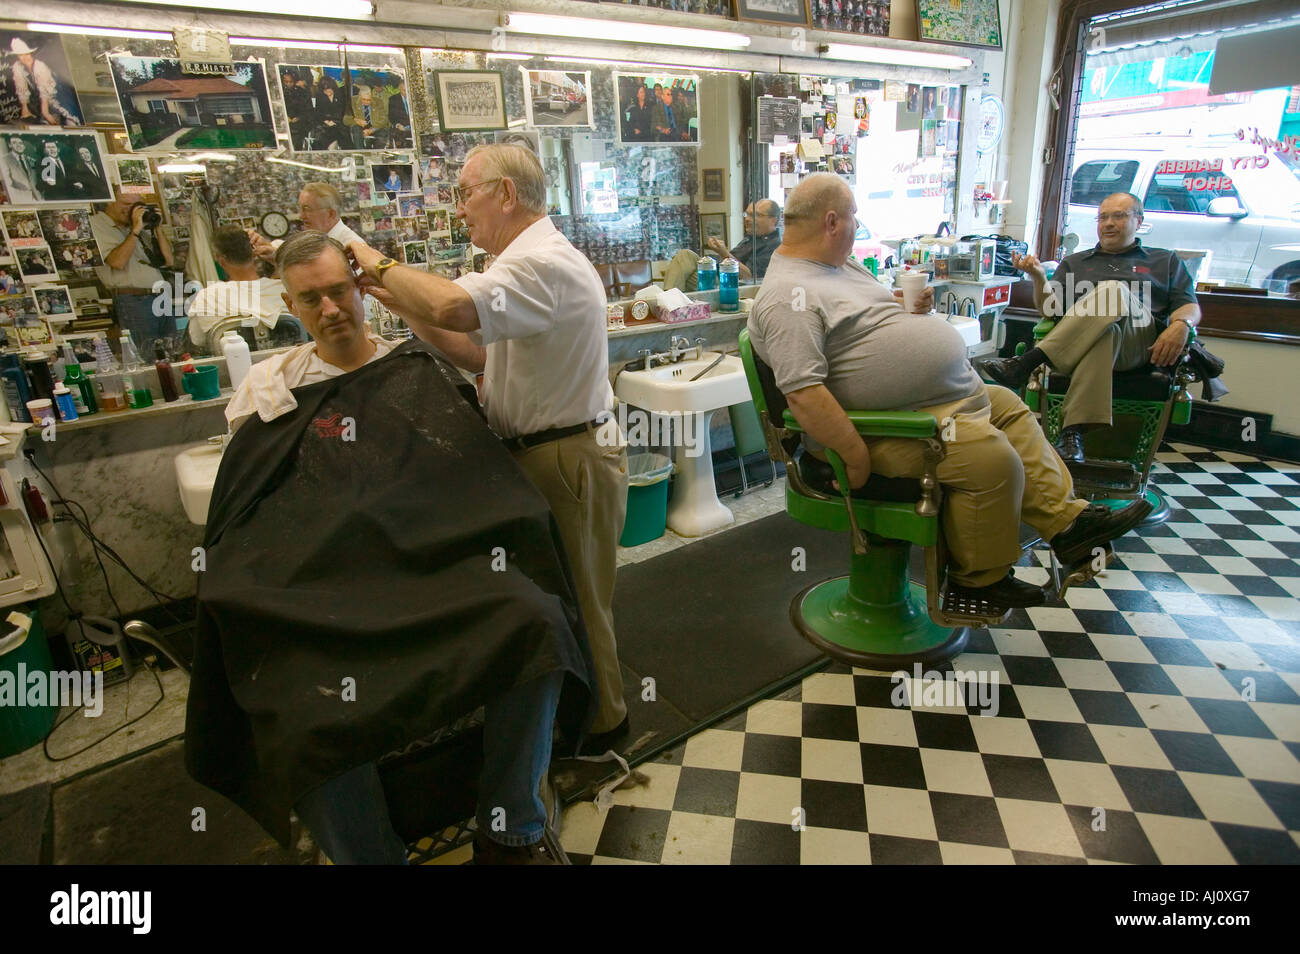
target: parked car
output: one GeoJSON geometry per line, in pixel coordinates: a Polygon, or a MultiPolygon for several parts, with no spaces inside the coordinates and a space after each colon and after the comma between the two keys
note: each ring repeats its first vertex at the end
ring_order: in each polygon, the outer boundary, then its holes
{"type": "Polygon", "coordinates": [[[567,112],[570,107],[569,98],[562,92],[555,92],[550,95],[548,103],[549,110],[555,112],[567,112]]]}
{"type": "Polygon", "coordinates": [[[1300,179],[1274,155],[1265,155],[1247,143],[1201,147],[1152,143],[1121,147],[1077,149],[1063,240],[1068,250],[1090,249],[1096,242],[1096,214],[1099,203],[1112,192],[1133,192],[1144,202],[1144,219],[1137,233],[1143,244],[1181,251],[1206,253],[1195,278],[1264,287],[1267,280],[1300,277],[1300,179]]]}
{"type": "Polygon", "coordinates": [[[867,226],[859,220],[858,227],[855,232],[852,256],[860,262],[864,262],[869,257],[876,258],[878,265],[883,266],[885,257],[894,254],[894,250],[885,248],[867,226]]]}

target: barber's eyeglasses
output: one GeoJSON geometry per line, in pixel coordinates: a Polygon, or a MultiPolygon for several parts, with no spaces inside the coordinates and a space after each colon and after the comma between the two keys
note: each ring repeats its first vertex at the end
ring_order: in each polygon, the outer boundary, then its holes
{"type": "Polygon", "coordinates": [[[473,191],[481,186],[491,183],[498,182],[503,177],[497,177],[480,181],[467,186],[455,186],[452,190],[454,201],[458,204],[462,204],[468,201],[473,191]]]}
{"type": "Polygon", "coordinates": [[[1131,211],[1126,212],[1116,213],[1099,214],[1096,220],[1098,223],[1113,222],[1122,223],[1135,213],[1131,211]]]}

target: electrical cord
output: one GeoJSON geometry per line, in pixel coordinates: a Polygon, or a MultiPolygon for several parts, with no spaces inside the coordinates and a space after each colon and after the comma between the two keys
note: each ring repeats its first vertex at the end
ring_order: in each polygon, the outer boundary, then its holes
{"type": "MultiPolygon", "coordinates": [[[[138,716],[125,722],[99,739],[67,755],[54,756],[49,753],[48,743],[55,731],[76,715],[79,710],[74,710],[55,724],[47,735],[42,745],[43,754],[50,762],[62,762],[76,757],[106,741],[117,733],[142,720],[155,710],[165,697],[165,692],[156,669],[145,658],[141,663],[153,676],[159,691],[159,696],[145,712],[138,716]]],[[[126,682],[127,692],[126,712],[130,711],[130,687],[134,679],[134,675],[126,682]]]]}

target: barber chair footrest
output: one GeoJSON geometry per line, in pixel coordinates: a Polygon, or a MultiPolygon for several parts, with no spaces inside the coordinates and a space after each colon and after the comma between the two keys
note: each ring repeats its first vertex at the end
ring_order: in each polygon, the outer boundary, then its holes
{"type": "Polygon", "coordinates": [[[972,624],[978,623],[999,622],[1008,614],[1009,608],[994,604],[986,600],[969,598],[945,591],[942,602],[942,612],[945,617],[961,619],[972,624]]]}
{"type": "Polygon", "coordinates": [[[926,616],[925,586],[909,581],[906,596],[897,602],[872,604],[850,597],[850,577],[845,576],[810,585],[794,597],[791,606],[791,620],[804,638],[837,661],[869,669],[890,671],[917,663],[941,662],[962,652],[969,637],[968,628],[951,628],[935,624],[926,616]]]}
{"type": "Polygon", "coordinates": [[[1118,495],[1127,494],[1135,498],[1141,488],[1141,475],[1131,463],[1123,461],[1087,460],[1083,462],[1067,461],[1067,466],[1076,487],[1076,492],[1083,496],[1092,493],[1112,493],[1118,495]]]}

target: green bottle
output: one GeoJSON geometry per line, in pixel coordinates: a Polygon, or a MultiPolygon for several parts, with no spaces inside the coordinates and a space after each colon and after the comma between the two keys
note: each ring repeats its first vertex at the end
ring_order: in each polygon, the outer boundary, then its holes
{"type": "Polygon", "coordinates": [[[93,414],[99,411],[93,384],[83,372],[79,364],[66,364],[65,370],[64,384],[71,389],[75,387],[79,393],[86,408],[84,413],[93,414]]]}

